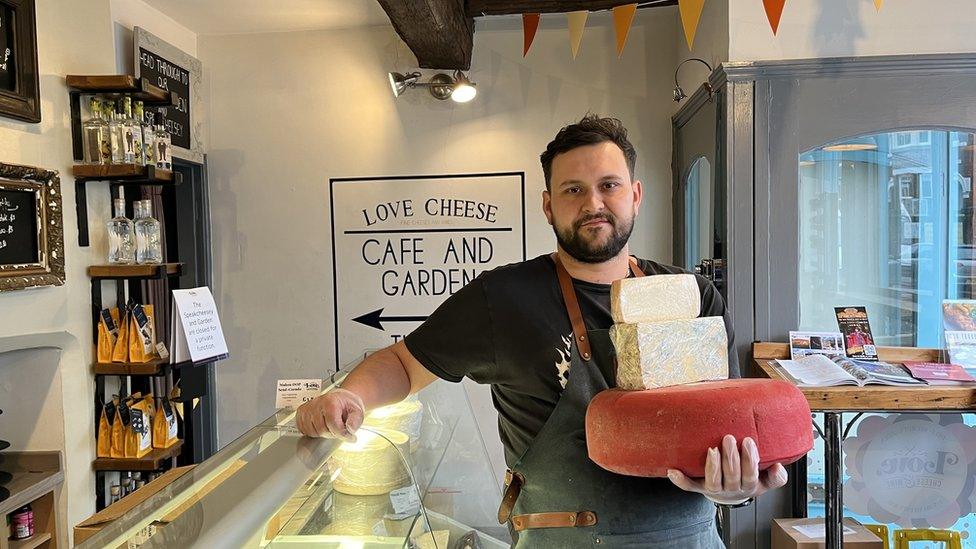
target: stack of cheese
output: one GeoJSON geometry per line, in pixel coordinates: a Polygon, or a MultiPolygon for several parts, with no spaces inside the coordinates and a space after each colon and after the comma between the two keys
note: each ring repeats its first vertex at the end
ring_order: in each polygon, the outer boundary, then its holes
{"type": "Polygon", "coordinates": [[[728,379],[728,361],[727,338],[723,319],[719,317],[698,317],[701,306],[700,291],[695,276],[690,274],[674,274],[630,278],[614,281],[611,290],[611,313],[615,323],[609,332],[617,354],[616,387],[627,390],[643,390],[708,380],[728,379]]]}

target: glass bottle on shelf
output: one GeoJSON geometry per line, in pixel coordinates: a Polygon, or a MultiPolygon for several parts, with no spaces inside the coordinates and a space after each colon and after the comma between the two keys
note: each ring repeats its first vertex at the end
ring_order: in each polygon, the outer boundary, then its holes
{"type": "Polygon", "coordinates": [[[117,502],[121,499],[120,488],[120,484],[112,484],[110,488],[111,499],[110,504],[113,504],[117,502]]]}
{"type": "Polygon", "coordinates": [[[125,137],[127,150],[131,149],[131,162],[139,166],[144,165],[143,157],[142,134],[141,123],[133,116],[132,98],[127,96],[122,98],[125,126],[125,137]]]}
{"type": "Polygon", "coordinates": [[[155,134],[152,125],[146,121],[145,114],[144,105],[142,101],[135,101],[135,117],[141,129],[141,141],[143,149],[142,160],[144,165],[155,166],[154,145],[155,134]]]}
{"type": "Polygon", "coordinates": [[[126,127],[120,101],[109,101],[108,108],[111,114],[108,122],[111,146],[111,164],[117,164],[126,163],[125,133],[126,127]]]}
{"type": "Polygon", "coordinates": [[[136,262],[142,264],[162,264],[162,255],[160,223],[152,217],[152,205],[150,200],[138,200],[140,216],[135,221],[136,243],[136,262]]]}
{"type": "Polygon", "coordinates": [[[89,164],[106,164],[111,162],[111,151],[108,133],[108,126],[103,116],[103,103],[98,97],[92,96],[89,104],[91,117],[83,124],[83,131],[84,161],[89,164]]]}
{"type": "Polygon", "coordinates": [[[125,199],[117,198],[113,200],[115,215],[108,223],[107,228],[109,245],[108,258],[108,264],[132,264],[135,260],[135,235],[133,222],[125,217],[125,199]]]}
{"type": "Polygon", "coordinates": [[[154,135],[156,168],[169,170],[172,168],[171,157],[171,139],[170,135],[165,129],[164,119],[162,113],[157,111],[155,117],[155,133],[154,135]]]}
{"type": "Polygon", "coordinates": [[[126,477],[122,479],[121,495],[123,498],[127,496],[131,493],[132,489],[132,481],[130,477],[126,477]]]}

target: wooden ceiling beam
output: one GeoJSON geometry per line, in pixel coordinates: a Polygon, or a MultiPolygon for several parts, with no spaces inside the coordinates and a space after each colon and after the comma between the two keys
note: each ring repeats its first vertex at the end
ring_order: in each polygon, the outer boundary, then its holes
{"type": "MultiPolygon", "coordinates": [[[[633,4],[635,0],[466,0],[466,12],[469,17],[478,17],[486,15],[505,15],[529,13],[562,13],[580,10],[594,11],[607,10],[620,5],[633,4]]],[[[642,2],[637,2],[641,8],[677,5],[677,0],[646,0],[642,2]]]]}
{"type": "Polygon", "coordinates": [[[448,70],[459,69],[466,70],[470,69],[473,44],[474,23],[473,18],[465,14],[464,0],[377,0],[389,17],[394,29],[415,55],[420,68],[448,70]]]}

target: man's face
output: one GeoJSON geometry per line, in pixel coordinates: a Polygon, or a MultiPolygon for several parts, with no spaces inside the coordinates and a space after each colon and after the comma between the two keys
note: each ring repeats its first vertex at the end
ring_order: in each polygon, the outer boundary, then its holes
{"type": "Polygon", "coordinates": [[[632,181],[622,150],[611,141],[576,148],[556,156],[552,161],[550,190],[543,192],[543,209],[562,249],[579,261],[589,263],[600,263],[616,257],[627,243],[641,202],[642,188],[640,181],[632,181]]]}

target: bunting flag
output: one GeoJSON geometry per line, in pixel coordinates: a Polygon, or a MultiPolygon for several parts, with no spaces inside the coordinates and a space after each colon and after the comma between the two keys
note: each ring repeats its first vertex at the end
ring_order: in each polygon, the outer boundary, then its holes
{"type": "Polygon", "coordinates": [[[627,39],[637,8],[637,3],[632,4],[617,6],[612,8],[616,39],[616,45],[618,58],[621,58],[627,39]]]}
{"type": "Polygon", "coordinates": [[[694,41],[697,29],[703,9],[704,4],[704,0],[678,0],[679,11],[685,35],[689,50],[693,48],[694,41]]]}
{"type": "Polygon", "coordinates": [[[581,42],[584,29],[588,14],[585,10],[567,13],[568,23],[570,35],[572,55],[575,60],[577,57],[581,42]]]}
{"type": "Polygon", "coordinates": [[[540,22],[541,14],[537,13],[522,14],[523,26],[523,35],[524,39],[523,50],[523,57],[525,57],[531,46],[537,31],[540,22]]]}
{"type": "Polygon", "coordinates": [[[766,14],[774,35],[776,35],[786,0],[763,0],[763,3],[766,14]]]}
{"type": "Polygon", "coordinates": [[[877,11],[880,11],[882,7],[883,3],[883,0],[874,0],[874,3],[877,11]]]}

